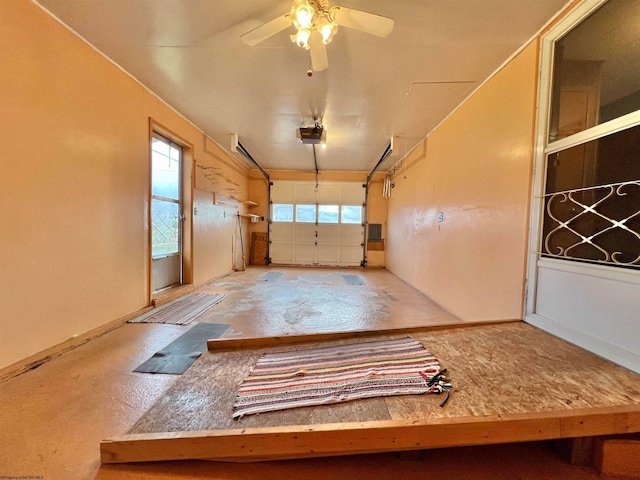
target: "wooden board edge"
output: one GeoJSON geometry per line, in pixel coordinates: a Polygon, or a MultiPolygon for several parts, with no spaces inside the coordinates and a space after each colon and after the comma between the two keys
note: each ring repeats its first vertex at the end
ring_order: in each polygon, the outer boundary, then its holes
{"type": "Polygon", "coordinates": [[[105,334],[119,327],[128,321],[153,309],[153,307],[149,306],[111,321],[105,324],[72,338],[48,348],[15,363],[0,369],[0,383],[34,369],[54,358],[60,355],[76,348],[95,338],[105,334]]]}
{"type": "Polygon", "coordinates": [[[519,323],[523,320],[514,320],[510,319],[482,322],[465,322],[426,326],[403,327],[375,330],[353,330],[341,332],[315,333],[266,337],[222,338],[211,339],[207,341],[207,348],[211,351],[270,348],[290,344],[314,342],[329,341],[366,335],[368,336],[424,332],[495,325],[511,323],[519,323]]]}
{"type": "Polygon", "coordinates": [[[193,459],[227,461],[249,461],[304,458],[341,455],[519,442],[640,432],[640,405],[521,414],[498,415],[479,417],[444,418],[429,420],[380,421],[370,422],[206,431],[132,434],[105,440],[100,445],[102,463],[121,463],[193,459]]]}
{"type": "Polygon", "coordinates": [[[197,287],[193,284],[182,284],[182,285],[171,287],[159,293],[152,295],[152,305],[157,308],[173,301],[179,298],[194,292],[197,287]]]}

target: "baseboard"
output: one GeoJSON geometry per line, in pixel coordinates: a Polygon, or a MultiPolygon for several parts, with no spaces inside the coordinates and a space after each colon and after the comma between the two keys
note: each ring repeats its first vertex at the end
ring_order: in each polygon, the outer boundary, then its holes
{"type": "Polygon", "coordinates": [[[193,292],[196,288],[196,286],[192,284],[186,284],[167,289],[153,295],[152,302],[152,307],[158,307],[168,303],[180,297],[193,292]]]}
{"type": "Polygon", "coordinates": [[[165,304],[181,296],[194,291],[202,286],[210,283],[226,276],[234,271],[230,271],[196,285],[192,284],[184,285],[173,289],[167,290],[167,294],[161,294],[154,298],[152,305],[136,311],[114,320],[48,348],[10,365],[0,368],[0,382],[3,382],[11,378],[36,368],[52,359],[116,328],[130,320],[146,313],[161,305],[165,304]]]}
{"type": "Polygon", "coordinates": [[[535,313],[524,318],[526,322],[545,331],[559,338],[583,348],[607,360],[640,374],[640,354],[625,349],[558,322],[535,313]]]}
{"type": "Polygon", "coordinates": [[[15,363],[0,369],[0,382],[2,382],[36,368],[56,357],[79,346],[84,344],[92,339],[102,335],[121,326],[129,320],[150,311],[154,307],[147,307],[124,316],[81,334],[71,338],[61,343],[48,348],[15,363]]]}

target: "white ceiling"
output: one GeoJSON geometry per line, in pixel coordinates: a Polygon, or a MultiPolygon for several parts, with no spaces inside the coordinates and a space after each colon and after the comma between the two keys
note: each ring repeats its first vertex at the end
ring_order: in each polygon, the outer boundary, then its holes
{"type": "Polygon", "coordinates": [[[393,136],[395,153],[382,166],[389,166],[419,142],[471,92],[566,4],[568,0],[336,0],[336,4],[393,18],[396,26],[390,36],[383,39],[342,27],[328,46],[329,68],[310,77],[305,74],[310,67],[309,54],[289,41],[289,29],[251,48],[240,41],[240,35],[290,10],[291,0],[37,0],[44,7],[175,108],[226,149],[230,150],[230,134],[236,133],[244,147],[264,169],[315,170],[311,145],[300,144],[295,135],[298,126],[313,124],[313,117],[320,117],[327,132],[327,150],[316,149],[319,170],[372,171],[393,136]]]}

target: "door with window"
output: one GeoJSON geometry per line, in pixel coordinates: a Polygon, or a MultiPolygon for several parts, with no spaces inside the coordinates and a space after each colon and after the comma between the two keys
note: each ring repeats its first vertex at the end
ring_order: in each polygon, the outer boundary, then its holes
{"type": "Polygon", "coordinates": [[[310,182],[278,181],[272,185],[272,212],[270,228],[270,253],[272,262],[282,264],[344,266],[360,266],[363,258],[364,238],[364,226],[363,209],[365,190],[361,183],[344,182],[310,182]]]}
{"type": "Polygon", "coordinates": [[[542,78],[539,97],[538,138],[531,231],[526,313],[526,321],[640,373],[640,68],[640,52],[637,29],[640,24],[640,3],[621,0],[586,0],[543,38],[541,60],[542,78]]]}
{"type": "Polygon", "coordinates": [[[182,150],[180,146],[155,133],[152,138],[151,152],[152,192],[151,206],[152,274],[152,290],[156,292],[182,283],[182,231],[183,215],[181,190],[182,150]]]}

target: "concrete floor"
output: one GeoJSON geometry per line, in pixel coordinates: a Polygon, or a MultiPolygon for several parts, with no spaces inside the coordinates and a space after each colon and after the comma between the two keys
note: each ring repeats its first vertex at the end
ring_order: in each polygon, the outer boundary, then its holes
{"type": "MultiPolygon", "coordinates": [[[[179,478],[250,479],[268,476],[275,478],[349,478],[414,479],[435,476],[439,478],[536,478],[588,479],[601,478],[590,468],[569,466],[553,453],[545,443],[434,450],[406,458],[397,454],[387,454],[251,464],[225,464],[205,462],[178,462],[170,464],[100,465],[99,444],[103,438],[124,434],[175,382],[178,376],[132,373],[134,368],[186,331],[188,326],[148,324],[125,324],[0,385],[0,478],[33,477],[48,479],[134,479],[179,478]]],[[[199,290],[229,294],[228,298],[198,320],[231,324],[230,336],[246,336],[392,327],[457,323],[457,319],[384,270],[333,271],[324,269],[285,269],[285,275],[271,285],[255,283],[265,269],[249,269],[232,275],[199,290]],[[344,285],[341,273],[360,275],[367,282],[365,286],[344,285]]]]}
{"type": "Polygon", "coordinates": [[[291,334],[368,330],[433,325],[459,324],[461,320],[444,310],[419,292],[384,269],[344,269],[281,267],[252,267],[243,272],[236,272],[200,289],[201,293],[219,293],[228,295],[227,299],[197,320],[201,321],[231,324],[231,330],[224,336],[275,336],[291,334]],[[343,275],[358,276],[366,285],[349,285],[343,275]],[[275,281],[262,281],[261,277],[268,272],[283,274],[275,281]]]}

